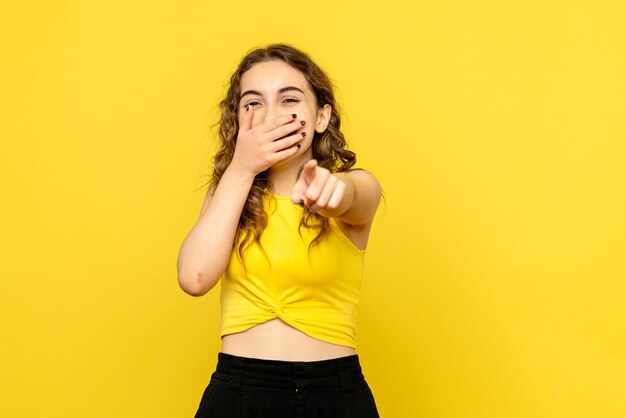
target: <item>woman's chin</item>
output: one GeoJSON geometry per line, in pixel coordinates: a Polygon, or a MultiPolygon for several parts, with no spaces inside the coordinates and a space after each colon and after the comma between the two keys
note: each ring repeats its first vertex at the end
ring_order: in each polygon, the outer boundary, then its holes
{"type": "Polygon", "coordinates": [[[278,162],[272,165],[272,169],[275,170],[275,169],[282,170],[291,168],[296,164],[303,158],[303,154],[299,152],[295,154],[290,156],[285,159],[278,162]]]}

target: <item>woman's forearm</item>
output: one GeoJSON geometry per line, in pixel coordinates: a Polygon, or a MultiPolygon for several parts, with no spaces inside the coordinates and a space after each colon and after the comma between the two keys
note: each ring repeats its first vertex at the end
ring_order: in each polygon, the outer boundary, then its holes
{"type": "Polygon", "coordinates": [[[207,192],[201,213],[196,223],[183,242],[179,252],[177,264],[179,284],[186,293],[196,296],[201,296],[213,288],[224,271],[229,260],[240,216],[255,178],[232,165],[227,168],[222,177],[212,196],[207,192]]]}

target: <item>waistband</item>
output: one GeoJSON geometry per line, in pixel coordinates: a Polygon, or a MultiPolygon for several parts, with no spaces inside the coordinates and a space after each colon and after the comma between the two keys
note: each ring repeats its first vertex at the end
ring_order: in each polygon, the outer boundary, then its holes
{"type": "Polygon", "coordinates": [[[227,387],[238,390],[244,385],[264,387],[302,389],[331,387],[338,386],[347,391],[353,390],[356,383],[364,380],[358,354],[338,358],[318,361],[292,361],[272,360],[242,357],[219,352],[217,366],[212,378],[229,383],[227,387]]]}

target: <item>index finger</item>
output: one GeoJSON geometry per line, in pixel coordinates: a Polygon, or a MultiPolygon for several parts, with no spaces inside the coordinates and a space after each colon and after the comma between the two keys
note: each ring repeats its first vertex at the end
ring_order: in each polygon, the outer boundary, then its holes
{"type": "Polygon", "coordinates": [[[266,133],[271,131],[283,125],[292,121],[298,117],[296,113],[288,115],[282,115],[270,120],[269,120],[260,125],[261,132],[266,133]]]}
{"type": "Polygon", "coordinates": [[[303,167],[303,171],[302,169],[301,177],[306,181],[307,185],[311,183],[315,178],[316,167],[317,165],[317,160],[313,159],[310,159],[303,167]]]}

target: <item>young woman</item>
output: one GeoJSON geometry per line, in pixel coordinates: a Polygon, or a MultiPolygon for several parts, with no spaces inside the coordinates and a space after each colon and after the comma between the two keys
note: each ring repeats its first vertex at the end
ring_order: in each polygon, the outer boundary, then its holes
{"type": "Polygon", "coordinates": [[[196,297],[205,294],[221,280],[221,327],[222,347],[216,368],[202,397],[196,417],[344,417],[378,417],[375,401],[362,373],[355,347],[356,319],[364,255],[373,219],[381,197],[381,187],[373,174],[361,169],[352,169],[357,156],[346,148],[331,82],[321,69],[303,52],[285,44],[275,44],[248,52],[232,76],[226,97],[221,103],[220,137],[222,145],[214,158],[214,171],[198,220],[183,242],[178,258],[178,281],[184,291],[196,297]]]}

